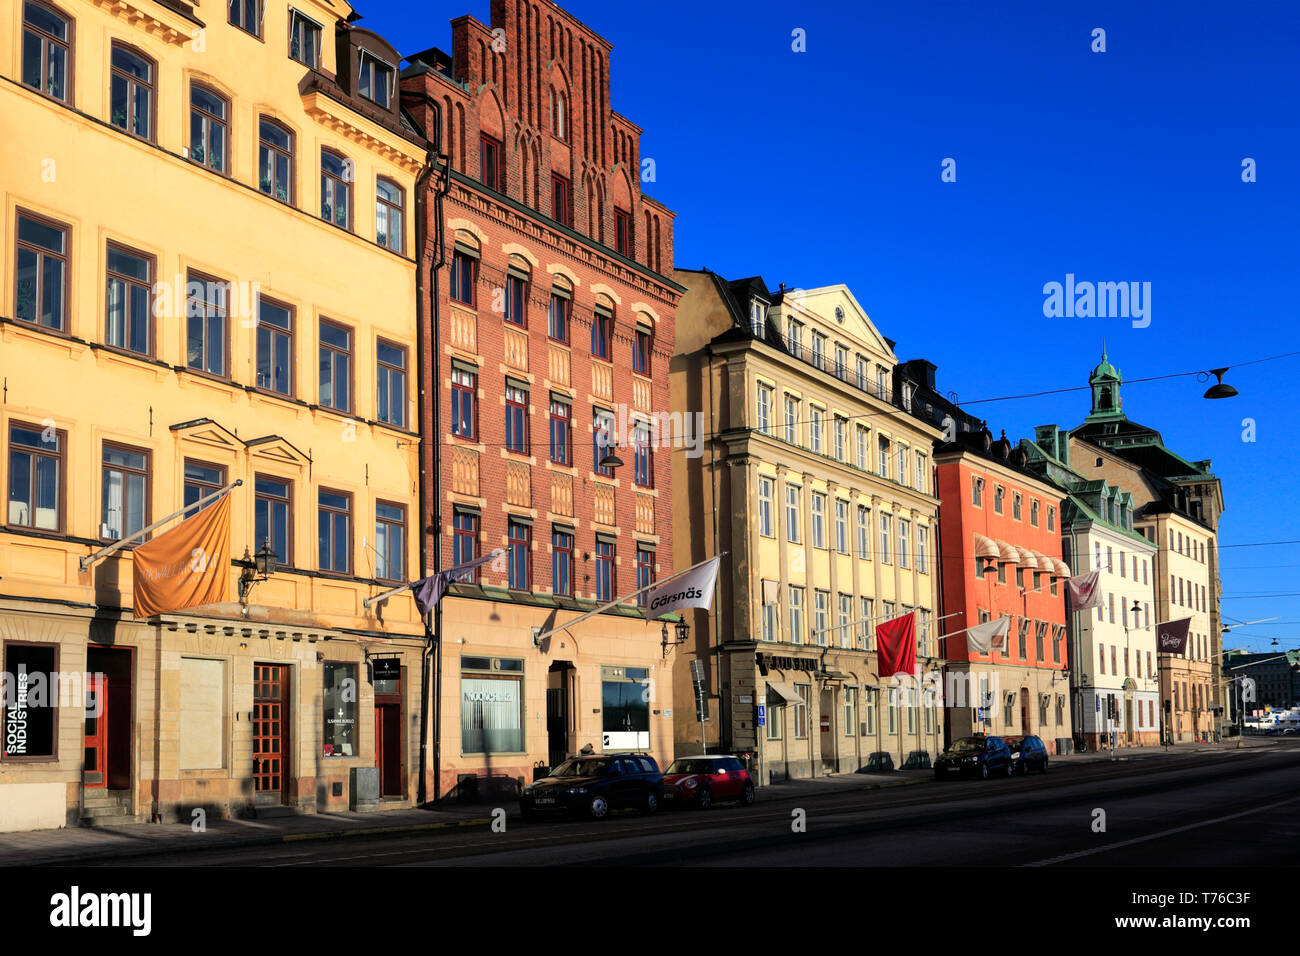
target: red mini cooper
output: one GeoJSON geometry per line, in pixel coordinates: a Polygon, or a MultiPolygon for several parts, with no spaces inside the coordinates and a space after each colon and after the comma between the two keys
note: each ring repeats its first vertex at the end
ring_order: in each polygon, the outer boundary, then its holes
{"type": "Polygon", "coordinates": [[[716,800],[737,800],[743,806],[753,805],[755,798],[755,787],[748,772],[737,758],[727,755],[699,755],[675,760],[663,774],[665,806],[682,806],[693,805],[701,809],[708,809],[716,800]]]}

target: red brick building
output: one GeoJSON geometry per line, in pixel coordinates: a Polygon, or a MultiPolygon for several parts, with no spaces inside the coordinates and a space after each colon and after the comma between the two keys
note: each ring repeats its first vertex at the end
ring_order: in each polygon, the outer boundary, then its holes
{"type": "Polygon", "coordinates": [[[411,56],[400,80],[402,106],[443,155],[423,197],[426,259],[422,394],[428,572],[503,548],[507,554],[442,600],[432,720],[440,753],[428,759],[427,778],[440,794],[485,785],[484,777],[530,778],[535,763],[551,764],[589,744],[597,751],[649,751],[662,761],[671,752],[671,673],[661,654],[660,625],[648,623],[636,605],[622,605],[538,642],[535,635],[672,572],[669,448],[655,447],[660,417],[669,411],[667,373],[674,340],[673,314],[682,288],[671,281],[673,214],[642,193],[640,129],[610,108],[610,43],[552,3],[492,0],[490,26],[466,15],[452,21],[452,54],[433,49],[411,56]],[[599,468],[611,448],[623,464],[599,468]]]}
{"type": "Polygon", "coordinates": [[[985,427],[977,431],[958,431],[954,441],[936,446],[934,457],[939,498],[943,501],[940,518],[944,634],[939,653],[948,660],[945,707],[949,740],[974,733],[1014,736],[1032,734],[1041,737],[1051,754],[1057,752],[1058,741],[1072,737],[1066,630],[1065,580],[1070,572],[1062,560],[1061,512],[1065,493],[1026,468],[1025,453],[1003,437],[995,441],[985,427]],[[970,648],[965,628],[1005,616],[1010,618],[1005,650],[982,653],[970,648]]]}

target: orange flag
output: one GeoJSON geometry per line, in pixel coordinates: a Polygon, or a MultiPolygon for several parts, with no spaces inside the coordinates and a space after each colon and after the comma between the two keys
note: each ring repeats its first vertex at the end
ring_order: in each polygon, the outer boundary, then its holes
{"type": "Polygon", "coordinates": [[[134,549],[134,618],[140,618],[202,605],[230,600],[230,496],[226,495],[161,536],[134,549]]]}

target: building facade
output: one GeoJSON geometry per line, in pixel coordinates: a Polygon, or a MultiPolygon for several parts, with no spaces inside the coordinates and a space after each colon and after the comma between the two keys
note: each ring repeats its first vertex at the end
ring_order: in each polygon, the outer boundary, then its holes
{"type": "Polygon", "coordinates": [[[1063,554],[1072,576],[1097,571],[1100,604],[1094,609],[1067,610],[1070,677],[1074,702],[1074,736],[1081,749],[1158,745],[1163,718],[1158,680],[1154,593],[1154,545],[1136,528],[1132,494],[1101,479],[1088,480],[1071,467],[1071,444],[1065,432],[1053,425],[1036,427],[1034,442],[1022,442],[1031,468],[1069,494],[1062,507],[1063,554]]]}
{"type": "Polygon", "coordinates": [[[421,355],[429,570],[446,569],[499,550],[504,555],[452,589],[441,603],[433,717],[441,745],[429,768],[431,793],[450,797],[505,786],[588,746],[597,751],[647,751],[664,760],[671,750],[671,683],[659,626],[632,600],[569,628],[565,624],[672,571],[670,447],[677,436],[665,423],[678,287],[671,280],[672,214],[642,192],[640,129],[610,107],[610,43],[552,3],[496,0],[489,25],[466,15],[452,21],[451,54],[434,48],[412,56],[400,82],[403,101],[442,154],[426,222],[431,278],[424,291],[429,322],[421,355]]]}
{"type": "Polygon", "coordinates": [[[922,675],[936,669],[936,516],[930,445],[940,432],[920,408],[909,413],[894,387],[895,352],[845,286],[773,294],[759,277],[730,283],[710,271],[677,270],[676,278],[688,288],[679,307],[677,347],[672,376],[673,410],[707,409],[702,431],[711,437],[698,455],[673,456],[676,507],[673,515],[678,567],[723,554],[714,609],[691,613],[691,640],[676,656],[674,740],[678,756],[719,748],[752,753],[760,783],[875,766],[922,766],[941,749],[941,717],[932,700],[895,678],[878,678],[874,625],[912,610],[917,614],[918,665],[922,675]],[[691,664],[703,665],[709,710],[706,722],[689,703],[694,697],[691,664]]]}
{"type": "Polygon", "coordinates": [[[934,455],[938,494],[942,501],[941,526],[944,638],[940,649],[947,662],[947,715],[949,740],[975,733],[1040,736],[1050,753],[1068,753],[1072,711],[1066,643],[1065,585],[1068,569],[1062,560],[1061,513],[1066,496],[1062,490],[1028,469],[1026,452],[1003,437],[995,441],[986,427],[976,431],[957,431],[955,440],[936,446],[934,455]],[[1004,649],[973,650],[964,629],[1004,617],[1011,619],[1004,649]]]}
{"type": "Polygon", "coordinates": [[[1217,565],[1217,522],[1222,510],[1222,494],[1208,462],[1190,463],[1165,446],[1159,432],[1128,420],[1123,409],[1121,373],[1104,356],[1089,378],[1093,398],[1090,416],[1069,434],[1071,461],[1079,473],[1131,493],[1134,507],[1134,527],[1155,546],[1152,569],[1156,622],[1190,619],[1188,641],[1183,654],[1159,654],[1159,682],[1166,713],[1165,727],[1174,742],[1201,740],[1220,731],[1225,713],[1219,686],[1221,638],[1217,565]]]}
{"type": "Polygon", "coordinates": [[[402,804],[415,799],[422,628],[408,602],[363,608],[363,600],[407,579],[417,560],[416,421],[410,388],[417,335],[412,198],[428,147],[397,107],[393,86],[398,55],[382,38],[352,25],[350,6],[313,1],[248,6],[28,1],[0,4],[15,41],[0,51],[0,111],[10,132],[0,162],[6,228],[0,241],[0,361],[4,382],[0,443],[6,510],[0,534],[0,629],[7,682],[58,675],[60,698],[6,709],[7,742],[0,763],[0,828],[59,826],[85,820],[190,820],[193,809],[229,816],[280,805],[306,811],[349,806],[352,769],[380,767],[382,794],[402,804]],[[132,614],[132,557],[129,547],[86,565],[80,560],[239,479],[232,493],[232,557],[268,546],[279,570],[234,601],[244,569],[231,562],[231,601],[138,620],[132,614]]]}

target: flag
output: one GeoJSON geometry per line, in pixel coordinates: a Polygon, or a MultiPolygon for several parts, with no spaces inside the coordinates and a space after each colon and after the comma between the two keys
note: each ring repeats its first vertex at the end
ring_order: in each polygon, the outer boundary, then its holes
{"type": "Polygon", "coordinates": [[[207,604],[228,601],[230,597],[230,496],[226,495],[169,531],[135,549],[133,555],[133,615],[137,619],[207,604]]]}
{"type": "Polygon", "coordinates": [[[452,568],[412,583],[411,587],[417,607],[422,616],[429,614],[445,593],[449,584],[458,581],[469,580],[475,570],[484,564],[497,558],[504,553],[503,548],[452,568]]]}
{"type": "Polygon", "coordinates": [[[882,678],[903,674],[912,675],[916,670],[915,611],[907,614],[878,624],[875,630],[878,659],[878,674],[882,678]]]}
{"type": "Polygon", "coordinates": [[[657,618],[683,609],[694,608],[708,609],[712,603],[720,562],[720,555],[695,568],[651,589],[648,601],[648,617],[657,618]]]}
{"type": "Polygon", "coordinates": [[[1071,610],[1077,611],[1094,608],[1101,605],[1101,595],[1099,587],[1099,571],[1093,571],[1074,576],[1067,580],[1067,590],[1070,597],[1071,610]]]}
{"type": "Polygon", "coordinates": [[[1181,654],[1185,652],[1191,618],[1189,617],[1180,620],[1158,623],[1157,628],[1157,653],[1164,653],[1181,654]]]}
{"type": "Polygon", "coordinates": [[[968,628],[967,633],[968,649],[973,652],[988,653],[992,650],[1005,651],[1009,630],[1010,618],[1004,616],[994,620],[968,628]]]}

